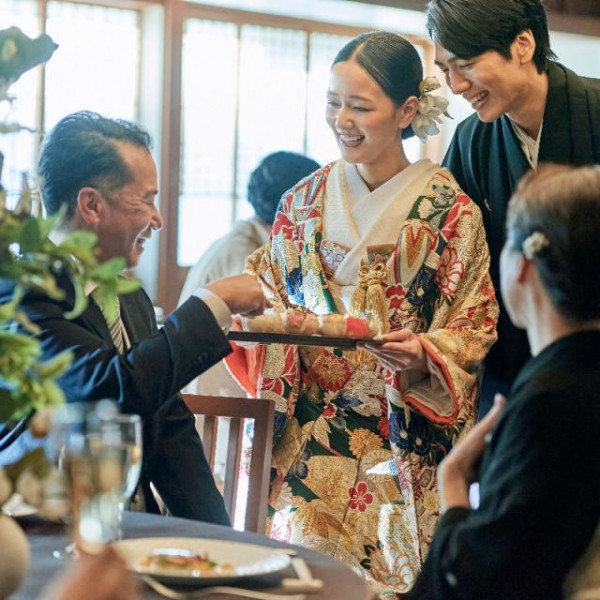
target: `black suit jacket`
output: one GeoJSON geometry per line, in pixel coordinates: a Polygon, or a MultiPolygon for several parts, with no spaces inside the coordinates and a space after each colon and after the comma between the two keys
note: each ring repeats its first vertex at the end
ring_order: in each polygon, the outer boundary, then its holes
{"type": "MultiPolygon", "coordinates": [[[[40,293],[28,291],[20,307],[30,320],[39,326],[44,358],[49,358],[67,350],[73,353],[74,359],[68,370],[58,381],[69,402],[93,401],[108,398],[114,399],[120,404],[122,412],[141,414],[144,425],[144,454],[142,481],[147,509],[156,513],[158,509],[148,484],[153,483],[172,514],[180,517],[229,524],[223,501],[206,460],[193,416],[182,401],[179,390],[230,352],[230,346],[208,307],[194,296],[168,317],[162,329],[157,328],[153,306],[143,289],[121,297],[121,313],[132,347],[122,355],[114,347],[107,324],[99,308],[91,298],[85,311],[73,320],[66,319],[63,314],[73,305],[73,288],[65,277],[59,276],[57,282],[67,295],[63,301],[55,301],[40,293]]],[[[3,281],[0,285],[0,303],[9,300],[13,289],[12,283],[3,281]]],[[[6,427],[0,433],[0,438],[8,439],[11,435],[6,427]]],[[[13,438],[19,428],[12,430],[13,438]]]]}
{"type": "MultiPolygon", "coordinates": [[[[506,212],[509,200],[523,175],[530,167],[508,118],[504,116],[490,124],[481,122],[476,113],[459,124],[443,162],[450,170],[465,193],[473,199],[481,209],[491,255],[491,277],[499,293],[499,258],[505,239],[506,212]]],[[[600,81],[580,77],[558,63],[551,63],[548,71],[549,87],[539,151],[539,162],[551,162],[581,166],[600,162],[600,81]]],[[[496,293],[500,306],[497,343],[493,346],[486,361],[486,367],[501,381],[512,383],[530,355],[526,334],[513,326],[504,308],[500,294],[496,293]]]]}

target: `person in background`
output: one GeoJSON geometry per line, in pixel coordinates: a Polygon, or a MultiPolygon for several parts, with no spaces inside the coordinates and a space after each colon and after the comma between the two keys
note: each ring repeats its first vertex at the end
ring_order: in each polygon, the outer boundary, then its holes
{"type": "MultiPolygon", "coordinates": [[[[81,315],[69,321],[64,315],[74,306],[75,292],[67,272],[56,273],[57,286],[65,293],[63,299],[53,299],[36,289],[26,292],[18,307],[38,327],[44,360],[68,351],[74,356],[69,368],[58,380],[68,402],[88,402],[109,398],[117,401],[123,412],[140,414],[143,420],[143,462],[140,486],[147,511],[160,512],[149,484],[153,484],[171,515],[229,525],[229,519],[205,457],[192,414],[183,403],[179,390],[231,351],[226,335],[234,313],[258,314],[269,305],[255,277],[247,275],[222,279],[201,288],[167,319],[158,331],[152,303],[143,289],[113,299],[118,317],[109,323],[105,303],[90,290],[88,305],[81,315]]],[[[100,261],[124,256],[128,269],[136,266],[151,235],[162,227],[162,218],[155,204],[158,187],[156,167],[150,151],[150,136],[137,124],[84,111],[65,116],[44,138],[38,165],[43,203],[48,214],[61,216],[51,236],[57,242],[75,230],[93,231],[97,236],[96,248],[100,261]]],[[[0,447],[26,446],[31,435],[26,418],[17,424],[0,426],[0,447]]],[[[0,302],[12,301],[14,283],[0,280],[0,302]]]]}
{"type": "Polygon", "coordinates": [[[594,259],[600,227],[600,168],[543,165],[523,178],[508,207],[506,240],[501,259],[501,290],[506,309],[515,326],[526,330],[533,355],[516,378],[505,406],[501,395],[492,411],[441,463],[438,475],[443,514],[434,535],[431,550],[422,573],[408,598],[415,600],[558,600],[563,598],[600,598],[600,371],[600,272],[594,259]],[[470,508],[469,484],[478,479],[480,483],[480,507],[470,508]]]}
{"type": "MultiPolygon", "coordinates": [[[[183,304],[198,288],[220,278],[243,272],[247,257],[268,241],[277,206],[284,192],[320,166],[317,162],[303,155],[294,152],[280,151],[269,154],[264,158],[250,175],[247,190],[247,198],[254,210],[254,217],[235,223],[231,231],[214,242],[190,270],[186,278],[179,300],[179,305],[183,304]]],[[[223,363],[218,363],[187,386],[185,390],[191,393],[214,395],[237,396],[245,393],[231,376],[223,363]]]]}
{"type": "Polygon", "coordinates": [[[228,364],[240,381],[248,380],[251,393],[276,401],[275,440],[268,520],[269,536],[329,553],[363,575],[383,599],[410,588],[424,560],[438,515],[435,473],[438,463],[475,420],[480,366],[495,337],[496,303],[488,271],[489,257],[479,209],[459,189],[450,172],[426,159],[411,164],[404,151],[403,139],[437,131],[431,114],[441,115],[447,103],[431,93],[439,84],[424,77],[419,53],[405,38],[390,32],[373,32],[356,37],[340,50],[333,62],[327,95],[326,119],[338,144],[342,158],[315,172],[284,195],[277,211],[270,242],[251,257],[246,267],[260,277],[273,304],[335,319],[343,315],[370,316],[383,334],[383,344],[353,351],[274,344],[237,349],[228,364]]]}
{"type": "MultiPolygon", "coordinates": [[[[448,167],[465,193],[475,201],[482,212],[491,255],[491,273],[495,288],[499,289],[499,256],[504,243],[507,204],[523,174],[543,161],[581,166],[600,162],[600,81],[581,77],[557,62],[550,45],[546,14],[541,0],[430,0],[427,6],[426,25],[435,47],[435,61],[444,74],[451,91],[471,104],[475,113],[458,125],[442,164],[448,167]]],[[[525,333],[513,326],[500,299],[498,339],[487,358],[482,387],[481,416],[489,409],[496,391],[506,394],[517,374],[531,354],[525,333]]]]}

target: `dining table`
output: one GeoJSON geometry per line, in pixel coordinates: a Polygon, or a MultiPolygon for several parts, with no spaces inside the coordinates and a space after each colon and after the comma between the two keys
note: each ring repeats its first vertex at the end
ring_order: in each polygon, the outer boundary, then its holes
{"type": "MultiPolygon", "coordinates": [[[[276,552],[288,553],[303,559],[313,577],[322,581],[324,586],[305,595],[306,600],[370,600],[375,596],[366,581],[344,564],[331,557],[312,550],[274,540],[259,534],[203,522],[139,512],[126,511],[123,520],[123,539],[146,538],[200,538],[261,546],[271,548],[276,552]]],[[[68,529],[63,525],[48,522],[33,516],[19,520],[26,534],[30,549],[30,566],[24,581],[10,600],[33,600],[38,598],[41,591],[49,581],[67,566],[67,562],[53,557],[53,551],[70,543],[68,529]]],[[[232,584],[271,593],[296,594],[282,585],[283,579],[295,578],[297,574],[290,564],[281,571],[257,576],[232,584]]],[[[144,600],[154,600],[163,597],[144,584],[141,595],[144,600]]]]}

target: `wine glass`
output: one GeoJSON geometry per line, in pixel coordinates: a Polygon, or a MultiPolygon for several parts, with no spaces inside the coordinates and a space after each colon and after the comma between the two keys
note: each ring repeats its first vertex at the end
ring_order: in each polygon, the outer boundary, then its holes
{"type": "Polygon", "coordinates": [[[118,410],[114,402],[104,400],[96,403],[79,403],[63,405],[54,413],[53,424],[48,437],[48,453],[66,475],[72,507],[71,526],[74,541],[65,548],[52,553],[55,557],[63,559],[76,558],[78,549],[91,553],[98,552],[106,543],[117,538],[119,529],[119,505],[122,482],[124,478],[125,450],[120,438],[120,429],[107,425],[117,414],[118,410]]]}
{"type": "Polygon", "coordinates": [[[122,461],[122,480],[119,489],[118,513],[119,523],[117,539],[122,539],[122,525],[123,513],[135,491],[140,477],[142,465],[142,421],[139,415],[133,414],[117,414],[105,419],[105,427],[114,429],[115,436],[118,438],[121,449],[120,457],[122,461]]]}

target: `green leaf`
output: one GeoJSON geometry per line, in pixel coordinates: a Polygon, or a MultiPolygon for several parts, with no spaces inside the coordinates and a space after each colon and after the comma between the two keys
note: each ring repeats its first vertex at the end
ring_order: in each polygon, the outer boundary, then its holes
{"type": "Polygon", "coordinates": [[[58,46],[54,42],[47,34],[43,34],[36,38],[30,38],[26,35],[17,27],[14,26],[0,31],[0,48],[5,49],[7,42],[12,51],[5,54],[5,58],[0,61],[0,76],[8,81],[16,81],[22,73],[49,59],[58,46]]]}
{"type": "Polygon", "coordinates": [[[14,318],[17,303],[14,301],[0,305],[0,325],[14,318]]]}
{"type": "Polygon", "coordinates": [[[61,251],[71,254],[77,254],[78,252],[85,251],[91,252],[94,250],[97,239],[96,233],[89,231],[79,230],[71,233],[58,246],[61,251]]]}
{"type": "Polygon", "coordinates": [[[64,298],[65,292],[61,289],[57,287],[55,279],[50,272],[41,272],[43,273],[24,274],[21,278],[21,283],[27,287],[40,290],[53,299],[60,300],[64,298]]]}
{"type": "Polygon", "coordinates": [[[65,318],[72,319],[80,315],[85,309],[88,303],[88,299],[85,293],[84,286],[84,281],[80,278],[72,275],[71,280],[73,285],[75,298],[73,307],[71,310],[64,313],[65,318]]]}
{"type": "Polygon", "coordinates": [[[90,275],[93,280],[104,282],[109,282],[117,278],[117,274],[118,276],[126,266],[125,258],[117,257],[109,260],[99,265],[93,269],[90,275]]]}
{"type": "Polygon", "coordinates": [[[37,364],[34,368],[34,370],[40,378],[50,378],[55,379],[62,375],[67,369],[71,363],[74,355],[70,352],[63,352],[50,360],[37,364]]]}
{"type": "Polygon", "coordinates": [[[0,422],[7,422],[12,420],[16,421],[30,412],[30,407],[23,404],[20,405],[15,399],[11,390],[6,387],[0,376],[0,422]]]}
{"type": "Polygon", "coordinates": [[[62,390],[53,380],[49,379],[45,379],[42,381],[42,385],[45,395],[43,402],[39,404],[36,401],[36,406],[47,406],[58,405],[64,403],[65,399],[64,394],[62,390]]]}
{"type": "Polygon", "coordinates": [[[26,314],[21,311],[16,311],[14,318],[21,326],[25,330],[34,335],[40,332],[41,328],[36,324],[29,319],[26,314]]]}
{"type": "Polygon", "coordinates": [[[116,290],[118,295],[127,294],[137,290],[141,287],[141,282],[135,278],[125,277],[117,277],[116,290]]]}

